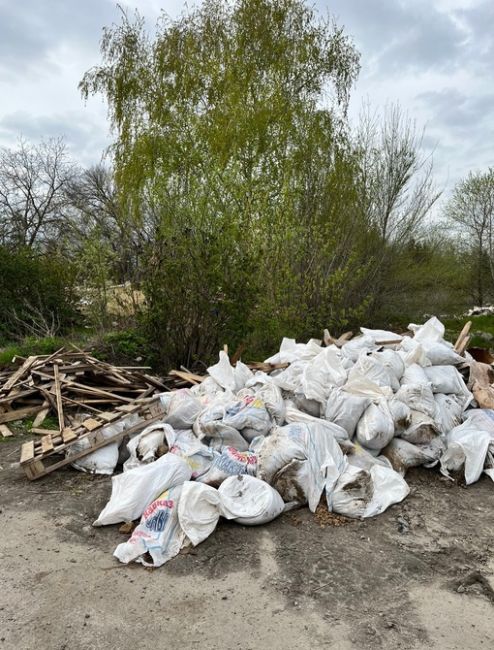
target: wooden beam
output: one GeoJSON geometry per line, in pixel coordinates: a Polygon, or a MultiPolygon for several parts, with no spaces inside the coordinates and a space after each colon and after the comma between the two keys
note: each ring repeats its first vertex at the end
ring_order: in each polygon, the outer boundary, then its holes
{"type": "Polygon", "coordinates": [[[58,364],[54,364],[54,377],[55,381],[54,386],[56,400],[57,406],[57,411],[59,426],[59,432],[61,433],[65,427],[65,422],[64,417],[62,400],[60,382],[59,368],[58,364]]]}

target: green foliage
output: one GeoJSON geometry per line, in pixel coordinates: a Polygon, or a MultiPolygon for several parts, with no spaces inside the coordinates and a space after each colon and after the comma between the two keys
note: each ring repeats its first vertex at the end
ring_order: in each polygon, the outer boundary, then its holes
{"type": "Polygon", "coordinates": [[[455,228],[460,246],[463,250],[465,263],[465,269],[469,277],[471,289],[471,296],[477,305],[481,306],[494,298],[494,168],[490,168],[485,172],[471,173],[457,185],[452,196],[445,209],[445,216],[450,225],[455,228]]]}
{"type": "Polygon", "coordinates": [[[45,255],[38,254],[29,249],[19,249],[13,250],[0,246],[0,339],[8,340],[30,334],[38,337],[53,336],[66,330],[76,319],[75,275],[73,265],[65,259],[55,254],[45,255]]]}
{"type": "Polygon", "coordinates": [[[53,337],[47,337],[41,338],[31,337],[27,337],[20,342],[8,345],[0,350],[0,366],[5,366],[9,365],[15,356],[24,357],[38,355],[49,355],[64,346],[66,343],[63,338],[53,337]]]}
{"type": "Polygon", "coordinates": [[[149,344],[141,330],[137,329],[128,329],[118,331],[110,332],[104,335],[95,354],[99,358],[103,360],[107,359],[115,363],[125,363],[136,364],[136,360],[140,357],[144,359],[146,363],[149,356],[149,344]]]}

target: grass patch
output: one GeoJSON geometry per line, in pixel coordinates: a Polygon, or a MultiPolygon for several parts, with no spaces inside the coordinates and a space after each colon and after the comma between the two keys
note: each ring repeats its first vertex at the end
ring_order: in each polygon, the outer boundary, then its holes
{"type": "Polygon", "coordinates": [[[468,320],[472,321],[470,346],[484,348],[488,349],[494,347],[494,315],[480,315],[468,317],[464,316],[451,318],[442,319],[446,329],[445,338],[454,343],[464,325],[468,320]]]}
{"type": "Polygon", "coordinates": [[[28,337],[21,342],[8,345],[0,350],[0,366],[8,366],[16,356],[25,357],[36,355],[47,355],[51,354],[66,344],[66,340],[56,337],[36,338],[32,337],[28,337]]]}

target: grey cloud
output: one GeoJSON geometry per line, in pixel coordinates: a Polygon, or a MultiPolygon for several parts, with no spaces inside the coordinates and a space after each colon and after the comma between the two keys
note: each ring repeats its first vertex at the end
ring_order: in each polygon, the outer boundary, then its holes
{"type": "Polygon", "coordinates": [[[339,22],[346,26],[349,33],[354,35],[357,46],[363,51],[364,59],[367,53],[378,57],[378,74],[384,71],[397,73],[424,68],[450,68],[457,65],[465,37],[464,31],[455,21],[451,15],[439,11],[429,2],[418,0],[411,2],[392,0],[351,0],[335,0],[331,5],[331,9],[339,18],[339,22]]]}
{"type": "Polygon", "coordinates": [[[104,123],[96,122],[81,110],[59,114],[47,115],[35,115],[25,112],[10,114],[0,119],[0,138],[6,142],[13,142],[21,136],[32,142],[39,142],[44,139],[63,137],[74,159],[85,165],[89,165],[98,162],[104,150],[110,143],[107,130],[104,123]]]}
{"type": "Polygon", "coordinates": [[[114,3],[107,0],[45,0],[41,3],[37,0],[24,0],[20,2],[12,2],[8,0],[0,0],[0,76],[13,80],[17,74],[28,74],[53,73],[53,64],[50,60],[50,53],[64,43],[77,50],[91,47],[97,52],[102,27],[115,21],[118,17],[114,3]]]}
{"type": "Polygon", "coordinates": [[[458,89],[450,88],[445,88],[438,91],[425,92],[417,95],[417,100],[422,103],[427,110],[431,111],[435,122],[453,131],[464,132],[478,131],[484,122],[491,123],[494,109],[494,93],[490,92],[480,95],[472,96],[461,93],[458,89]]]}

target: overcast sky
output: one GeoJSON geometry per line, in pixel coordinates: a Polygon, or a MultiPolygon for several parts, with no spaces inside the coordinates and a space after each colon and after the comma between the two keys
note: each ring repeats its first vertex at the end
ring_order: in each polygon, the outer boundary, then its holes
{"type": "MultiPolygon", "coordinates": [[[[331,12],[352,37],[361,55],[361,73],[352,97],[351,114],[355,118],[364,100],[379,110],[387,103],[398,101],[425,131],[424,148],[434,154],[437,183],[447,191],[470,170],[483,170],[494,162],[494,0],[319,0],[315,5],[323,12],[331,12]]],[[[75,158],[84,164],[97,162],[109,140],[105,106],[102,99],[92,99],[85,106],[76,87],[84,72],[99,61],[99,43],[102,27],[118,20],[118,11],[114,0],[0,0],[0,145],[12,146],[21,135],[32,141],[63,134],[75,158]]],[[[161,8],[173,16],[181,12],[185,3],[179,0],[135,0],[119,2],[124,6],[137,8],[153,26],[161,8]]]]}

